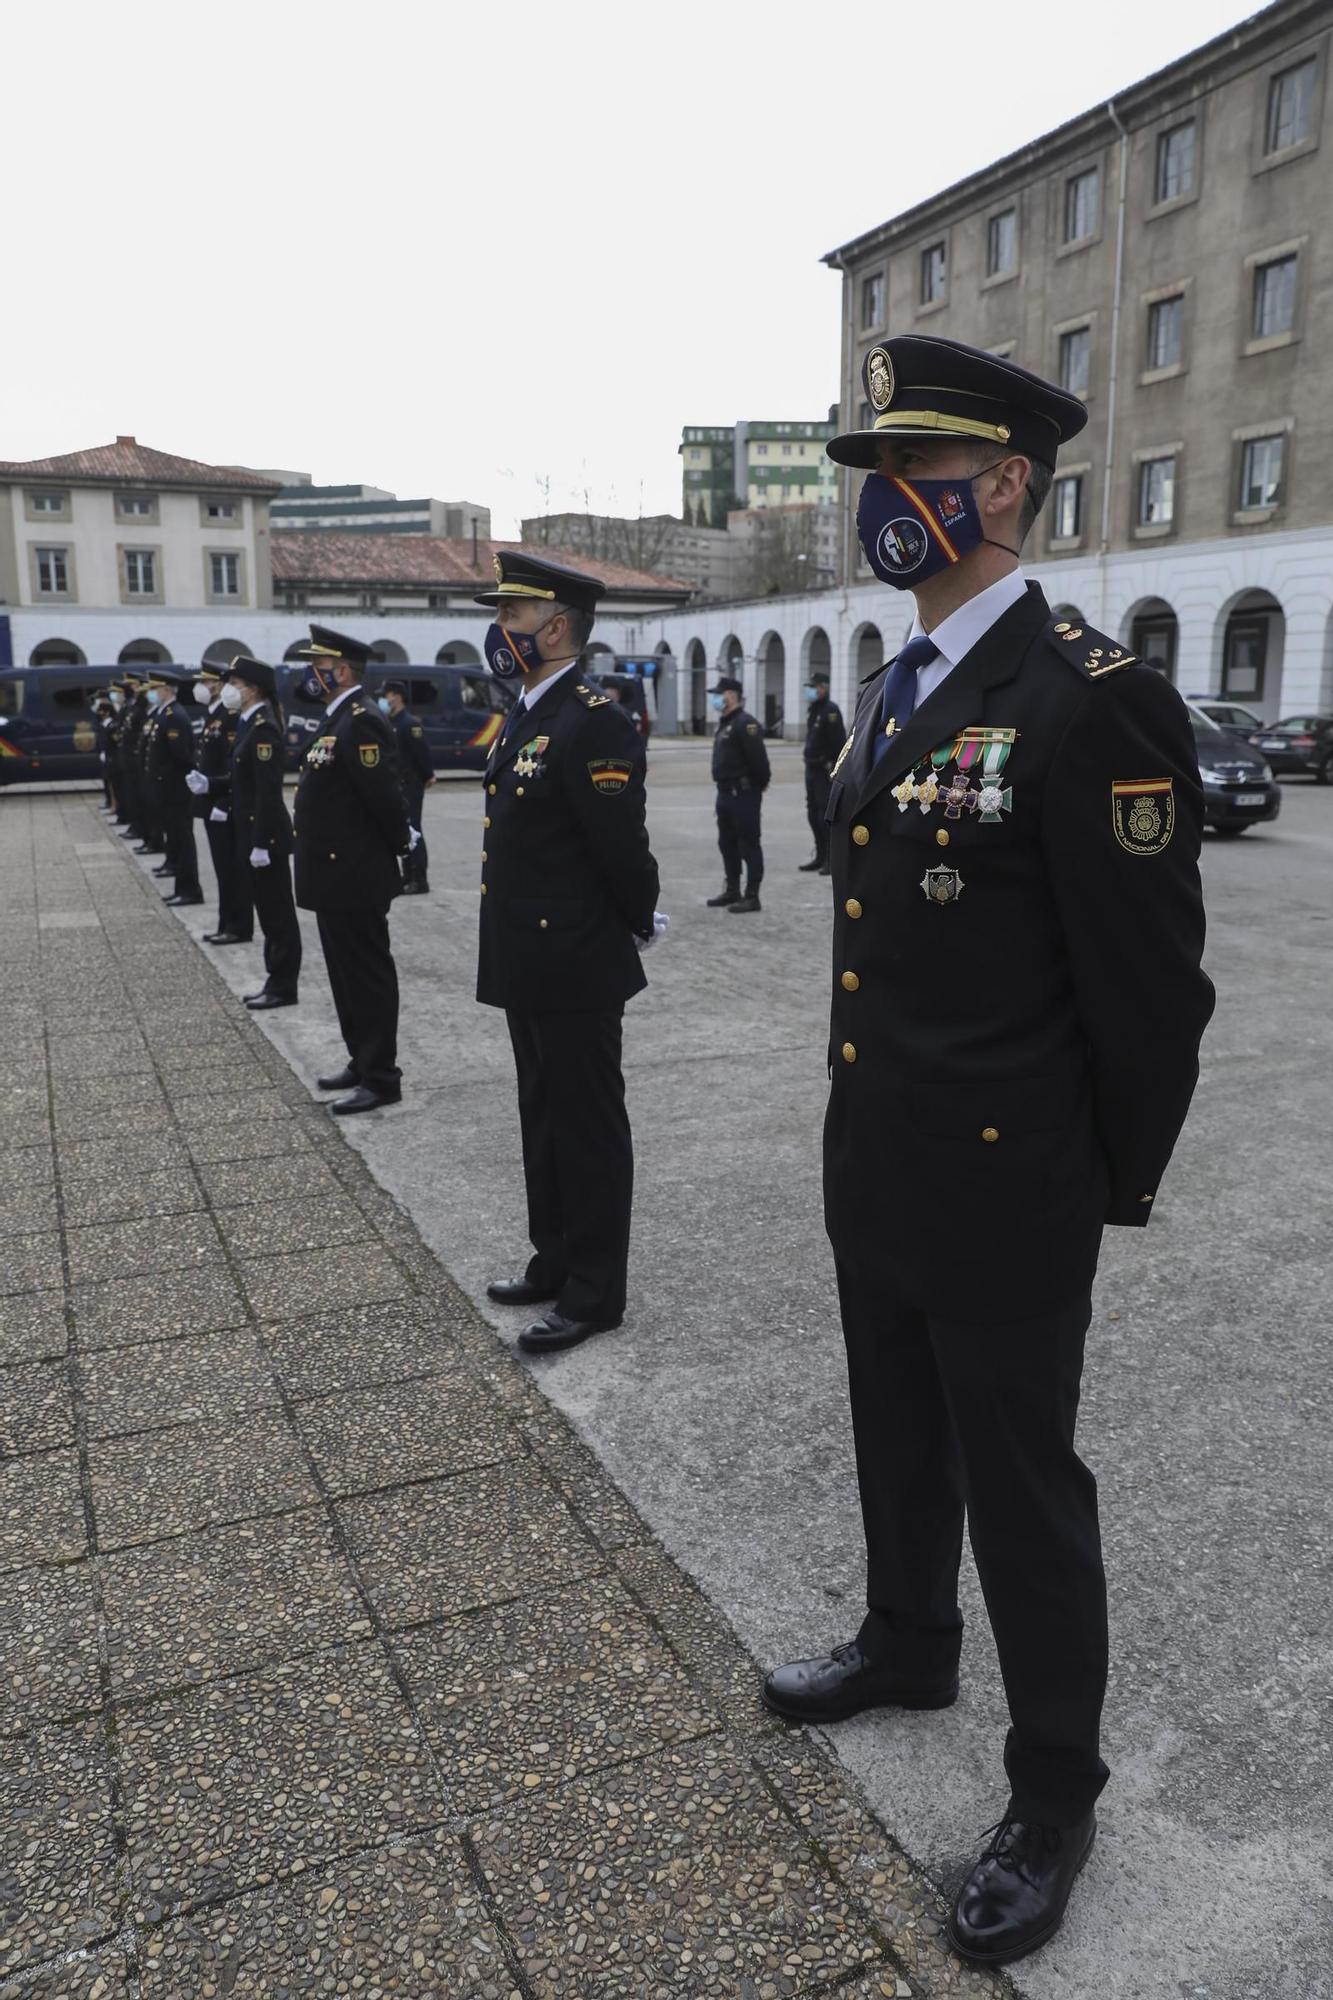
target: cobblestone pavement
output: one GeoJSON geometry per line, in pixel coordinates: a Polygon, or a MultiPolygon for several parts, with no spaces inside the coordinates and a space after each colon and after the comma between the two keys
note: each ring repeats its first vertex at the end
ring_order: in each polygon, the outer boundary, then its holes
{"type": "Polygon", "coordinates": [[[4,1799],[0,1804],[0,2000],[264,2000],[346,1994],[437,2000],[979,1996],[1013,1989],[960,1967],[939,1944],[942,1905],[822,1748],[765,1718],[754,1661],[482,1319],[201,955],[82,793],[0,799],[0,1092],[6,1144],[0,1159],[0,1544],[4,1799]]]}

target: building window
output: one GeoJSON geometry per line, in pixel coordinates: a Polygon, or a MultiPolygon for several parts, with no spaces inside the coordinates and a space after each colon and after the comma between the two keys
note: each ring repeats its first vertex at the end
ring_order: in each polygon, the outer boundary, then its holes
{"type": "Polygon", "coordinates": [[[212,554],[209,559],[210,567],[210,587],[214,597],[240,596],[239,556],[234,554],[212,554]]]}
{"type": "Polygon", "coordinates": [[[62,548],[39,548],[35,551],[39,594],[45,595],[67,595],[68,591],[67,551],[62,548]]]}
{"type": "Polygon", "coordinates": [[[1316,60],[1312,57],[1272,77],[1269,85],[1265,143],[1265,152],[1270,155],[1305,142],[1312,137],[1316,71],[1316,60]]]}
{"type": "Polygon", "coordinates": [[[992,277],[1014,271],[1017,267],[1017,214],[1015,209],[1010,208],[990,217],[987,226],[987,275],[992,277]]]}
{"type": "Polygon", "coordinates": [[[236,517],[236,506],[234,502],[208,501],[205,508],[206,518],[211,521],[233,521],[236,517]]]}
{"type": "Polygon", "coordinates": [[[1174,493],[1176,474],[1176,458],[1172,455],[1142,461],[1139,469],[1138,522],[1140,526],[1170,525],[1174,516],[1174,493]]]}
{"type": "Polygon", "coordinates": [[[921,281],[920,300],[924,305],[941,300],[944,296],[946,284],[946,248],[944,242],[937,242],[921,252],[921,281]]]}
{"type": "Polygon", "coordinates": [[[1148,316],[1148,351],[1147,366],[1151,371],[1178,366],[1183,355],[1183,316],[1184,300],[1182,294],[1150,304],[1148,316]]]}
{"type": "Polygon", "coordinates": [[[874,329],[882,323],[884,315],[885,283],[884,273],[877,273],[863,281],[861,297],[861,324],[863,329],[874,329]]]}
{"type": "Polygon", "coordinates": [[[784,457],[790,457],[792,453],[792,445],[785,443],[781,447],[781,452],[784,457]]]}
{"type": "Polygon", "coordinates": [[[1155,200],[1159,203],[1175,200],[1195,190],[1196,122],[1191,119],[1159,134],[1157,142],[1155,200]]]}
{"type": "Polygon", "coordinates": [[[1064,210],[1064,242],[1069,243],[1080,241],[1092,236],[1097,229],[1099,193],[1099,171],[1095,166],[1073,176],[1066,182],[1064,210]]]}
{"type": "Polygon", "coordinates": [[[1059,344],[1059,377],[1061,385],[1067,392],[1086,398],[1089,392],[1090,378],[1090,328],[1084,326],[1061,334],[1059,344]]]}
{"type": "Polygon", "coordinates": [[[1083,481],[1081,475],[1066,475],[1055,480],[1052,497],[1053,505],[1051,533],[1053,540],[1068,540],[1077,538],[1082,533],[1082,493],[1083,481]]]}
{"type": "Polygon", "coordinates": [[[127,595],[156,595],[154,551],[128,550],[124,552],[125,572],[125,586],[127,595]]]}
{"type": "Polygon", "coordinates": [[[29,496],[31,511],[37,515],[63,515],[66,508],[66,495],[62,493],[48,492],[37,492],[29,496]]]}
{"type": "Polygon", "coordinates": [[[767,456],[768,452],[768,447],[767,443],[757,444],[755,449],[758,456],[767,456]]]}
{"type": "Polygon", "coordinates": [[[1297,255],[1290,254],[1258,266],[1255,272],[1253,310],[1253,338],[1261,339],[1293,331],[1295,315],[1297,255]]]}
{"type": "Polygon", "coordinates": [[[1277,505],[1280,499],[1284,464],[1285,438],[1282,434],[1246,440],[1242,453],[1240,504],[1242,509],[1267,508],[1277,505]]]}
{"type": "Polygon", "coordinates": [[[156,502],[152,497],[133,495],[116,495],[116,511],[119,517],[125,519],[152,519],[156,511],[156,502]]]}

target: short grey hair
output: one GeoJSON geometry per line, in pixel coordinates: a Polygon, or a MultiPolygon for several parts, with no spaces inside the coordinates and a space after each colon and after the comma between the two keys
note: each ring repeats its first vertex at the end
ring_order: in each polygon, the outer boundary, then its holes
{"type": "MultiPolygon", "coordinates": [[[[1027,539],[1036,520],[1050,493],[1054,477],[1053,469],[1039,460],[1029,459],[1030,470],[1018,523],[1021,546],[1027,539]]],[[[987,443],[979,443],[973,447],[973,463],[976,473],[989,469],[998,463],[994,456],[995,445],[987,443]]]]}
{"type": "Polygon", "coordinates": [[[568,623],[572,642],[580,652],[586,645],[594,626],[595,620],[592,612],[557,602],[553,607],[553,614],[563,615],[568,623]]]}

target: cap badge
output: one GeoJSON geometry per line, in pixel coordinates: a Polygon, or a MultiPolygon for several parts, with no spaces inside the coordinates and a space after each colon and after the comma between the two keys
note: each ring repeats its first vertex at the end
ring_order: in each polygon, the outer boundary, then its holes
{"type": "Polygon", "coordinates": [[[503,582],[503,571],[501,559],[498,555],[494,555],[492,559],[493,569],[497,583],[503,582]]]}
{"type": "Polygon", "coordinates": [[[895,383],[893,365],[887,352],[881,346],[873,349],[867,359],[866,368],[867,389],[870,403],[877,414],[887,410],[893,398],[895,383]]]}

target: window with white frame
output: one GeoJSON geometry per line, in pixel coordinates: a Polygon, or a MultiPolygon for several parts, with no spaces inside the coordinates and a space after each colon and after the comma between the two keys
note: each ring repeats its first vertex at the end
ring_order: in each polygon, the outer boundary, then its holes
{"type": "Polygon", "coordinates": [[[1069,393],[1086,398],[1090,384],[1090,327],[1084,326],[1061,333],[1059,341],[1059,378],[1061,386],[1069,393]]]}
{"type": "Polygon", "coordinates": [[[1142,460],[1139,469],[1138,502],[1138,525],[1143,526],[1168,526],[1173,520],[1176,477],[1176,457],[1172,454],[1142,460]]]}
{"type": "Polygon", "coordinates": [[[1254,277],[1253,312],[1253,338],[1261,339],[1293,331],[1295,318],[1297,254],[1291,253],[1257,266],[1254,277]]]}
{"type": "MultiPolygon", "coordinates": [[[[214,521],[231,521],[236,518],[237,510],[235,502],[226,501],[210,501],[206,503],[207,519],[214,521]]],[[[697,458],[700,454],[693,452],[692,457],[697,458]]]]}
{"type": "Polygon", "coordinates": [[[1099,168],[1093,167],[1071,176],[1065,186],[1064,219],[1064,241],[1069,244],[1095,235],[1098,223],[1099,185],[1099,168]]]}
{"type": "Polygon", "coordinates": [[[215,597],[240,596],[240,559],[238,554],[214,553],[209,556],[211,594],[215,597]]]}
{"type": "Polygon", "coordinates": [[[1052,497],[1051,539],[1066,540],[1078,538],[1082,531],[1083,493],[1083,475],[1063,475],[1054,482],[1052,497]]]}
{"type": "Polygon", "coordinates": [[[38,547],[35,553],[39,594],[45,595],[63,595],[68,593],[68,581],[67,550],[59,547],[38,547]]]}
{"type": "Polygon", "coordinates": [[[32,513],[39,515],[43,514],[61,516],[66,511],[67,495],[60,492],[34,492],[29,495],[29,502],[32,513]]]}
{"type": "Polygon", "coordinates": [[[1196,122],[1190,119],[1161,132],[1157,141],[1155,188],[1155,201],[1161,203],[1177,199],[1195,190],[1196,122]]]}
{"type": "Polygon", "coordinates": [[[121,518],[130,519],[138,518],[149,519],[155,515],[156,504],[153,498],[149,496],[126,494],[116,495],[116,510],[121,518]]]}
{"type": "Polygon", "coordinates": [[[1148,314],[1148,342],[1147,365],[1151,371],[1179,365],[1183,356],[1183,324],[1184,302],[1183,295],[1176,295],[1150,303],[1148,314]]]}
{"type": "Polygon", "coordinates": [[[941,241],[927,247],[921,254],[920,303],[927,304],[941,300],[945,296],[947,268],[945,243],[941,241]]]}
{"type": "Polygon", "coordinates": [[[1316,58],[1310,57],[1272,77],[1269,85],[1265,140],[1265,153],[1270,155],[1304,142],[1312,136],[1316,77],[1316,58]]]}
{"type": "Polygon", "coordinates": [[[149,550],[129,550],[124,552],[125,576],[126,595],[156,595],[155,553],[149,550]]]}
{"type": "Polygon", "coordinates": [[[861,324],[863,329],[873,329],[883,323],[885,296],[885,277],[881,271],[863,280],[861,296],[861,324]]]}
{"type": "Polygon", "coordinates": [[[1015,208],[1008,208],[990,217],[987,226],[987,276],[992,277],[1013,272],[1017,267],[1017,213],[1015,208]]]}
{"type": "Polygon", "coordinates": [[[1265,508],[1278,504],[1281,494],[1286,440],[1283,434],[1247,439],[1243,445],[1239,504],[1242,509],[1265,508]]]}

